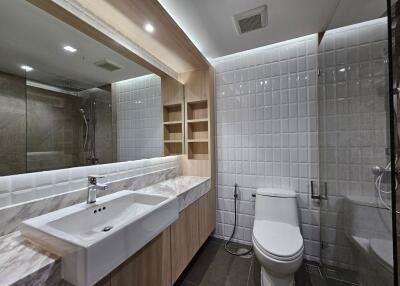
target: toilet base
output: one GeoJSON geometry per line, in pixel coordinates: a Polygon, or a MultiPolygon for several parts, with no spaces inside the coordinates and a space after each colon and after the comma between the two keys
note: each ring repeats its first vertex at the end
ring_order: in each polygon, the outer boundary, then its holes
{"type": "Polygon", "coordinates": [[[295,285],[294,276],[293,274],[288,276],[280,277],[274,276],[267,272],[264,268],[265,267],[261,267],[261,286],[293,286],[295,285]]]}

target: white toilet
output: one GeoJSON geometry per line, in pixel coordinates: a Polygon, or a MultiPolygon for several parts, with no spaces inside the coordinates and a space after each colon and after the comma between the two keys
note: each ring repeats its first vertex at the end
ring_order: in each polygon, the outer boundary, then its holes
{"type": "Polygon", "coordinates": [[[302,236],[300,231],[296,197],[296,192],[288,190],[273,188],[263,188],[257,190],[255,212],[255,218],[252,239],[255,255],[261,266],[261,286],[289,286],[294,285],[294,274],[298,269],[302,262],[304,245],[302,236]]]}

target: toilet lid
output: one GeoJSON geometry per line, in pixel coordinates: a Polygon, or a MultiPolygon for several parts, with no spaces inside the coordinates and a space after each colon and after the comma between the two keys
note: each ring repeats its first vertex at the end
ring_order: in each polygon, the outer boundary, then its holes
{"type": "Polygon", "coordinates": [[[289,259],[298,256],[303,250],[303,239],[301,235],[299,227],[284,223],[267,221],[268,220],[255,220],[253,232],[253,236],[256,241],[258,246],[267,254],[283,259],[289,259]]]}

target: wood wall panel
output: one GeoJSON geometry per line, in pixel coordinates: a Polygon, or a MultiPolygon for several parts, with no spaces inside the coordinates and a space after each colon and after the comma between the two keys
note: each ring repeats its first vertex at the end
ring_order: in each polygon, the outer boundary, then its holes
{"type": "Polygon", "coordinates": [[[183,104],[184,96],[184,88],[182,84],[173,78],[169,77],[162,77],[161,80],[162,105],[180,104],[183,104]]]}
{"type": "Polygon", "coordinates": [[[207,136],[203,135],[203,139],[201,139],[196,142],[189,140],[190,132],[189,124],[195,125],[191,122],[187,110],[185,113],[185,135],[186,139],[185,146],[185,155],[182,159],[182,165],[183,175],[204,176],[212,177],[212,186],[215,186],[214,173],[214,106],[213,102],[214,98],[214,75],[213,68],[211,67],[207,69],[198,70],[180,74],[179,79],[184,85],[185,106],[190,106],[192,102],[197,102],[207,101],[207,112],[206,121],[208,132],[207,136]],[[207,154],[203,154],[206,150],[207,154]]]}
{"type": "Polygon", "coordinates": [[[178,75],[178,80],[184,84],[185,88],[185,101],[188,102],[194,101],[207,100],[210,96],[210,91],[208,88],[210,83],[209,72],[208,68],[206,69],[192,71],[184,73],[178,75]]]}

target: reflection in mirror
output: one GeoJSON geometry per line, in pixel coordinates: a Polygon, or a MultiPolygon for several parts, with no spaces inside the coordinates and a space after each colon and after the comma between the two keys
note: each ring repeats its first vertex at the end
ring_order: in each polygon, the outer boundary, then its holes
{"type": "Polygon", "coordinates": [[[162,154],[161,80],[158,76],[70,26],[62,22],[26,1],[0,1],[0,133],[0,176],[95,164],[154,157],[162,154]]]}
{"type": "Polygon", "coordinates": [[[154,74],[143,76],[119,82],[113,85],[118,101],[118,115],[118,161],[138,160],[144,158],[160,157],[163,156],[162,147],[162,131],[161,94],[161,78],[154,74]]]}

